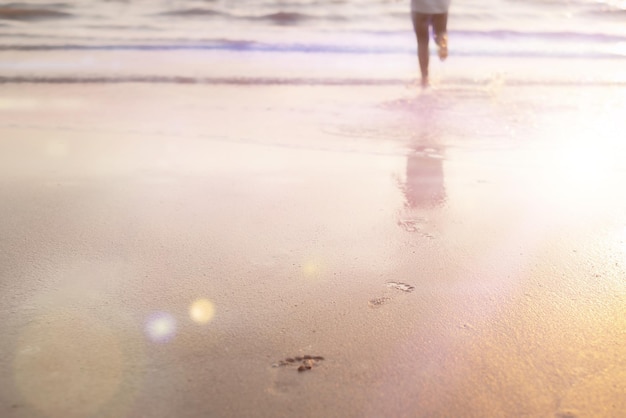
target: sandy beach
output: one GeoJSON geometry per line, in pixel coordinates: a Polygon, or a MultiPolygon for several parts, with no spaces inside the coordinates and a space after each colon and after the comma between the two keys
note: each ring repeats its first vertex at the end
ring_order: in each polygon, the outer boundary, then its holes
{"type": "Polygon", "coordinates": [[[446,75],[464,68],[458,65],[436,76],[434,88],[424,92],[411,85],[312,85],[305,83],[132,83],[4,83],[0,105],[0,416],[22,417],[621,417],[626,410],[626,203],[623,130],[624,90],[592,81],[578,89],[567,83],[530,88],[493,77],[462,88],[446,85],[446,75]]]}

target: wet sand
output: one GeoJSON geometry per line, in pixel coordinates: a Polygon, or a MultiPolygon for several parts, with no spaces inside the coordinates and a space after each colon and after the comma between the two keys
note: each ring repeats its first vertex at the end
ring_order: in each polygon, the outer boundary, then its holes
{"type": "Polygon", "coordinates": [[[413,417],[620,417],[626,409],[626,194],[620,119],[616,112],[626,104],[624,93],[607,87],[525,89],[495,84],[458,90],[441,86],[424,95],[403,86],[373,86],[69,85],[3,85],[0,119],[0,336],[0,415],[8,417],[202,417],[210,416],[413,417]]]}

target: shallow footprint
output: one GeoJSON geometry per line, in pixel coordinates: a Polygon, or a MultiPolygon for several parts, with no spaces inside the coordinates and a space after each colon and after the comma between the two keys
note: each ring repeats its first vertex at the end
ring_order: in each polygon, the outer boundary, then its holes
{"type": "Polygon", "coordinates": [[[396,289],[407,293],[411,292],[415,290],[415,287],[409,284],[398,282],[391,281],[386,283],[387,287],[396,289]]]}
{"type": "Polygon", "coordinates": [[[380,298],[376,298],[369,300],[368,305],[372,308],[378,308],[391,300],[391,298],[387,297],[378,297],[380,298]]]}
{"type": "Polygon", "coordinates": [[[324,357],[318,356],[305,355],[303,356],[289,357],[276,363],[272,364],[272,367],[290,367],[297,368],[297,372],[302,372],[310,370],[314,367],[318,366],[320,362],[324,360],[324,357]]]}
{"type": "Polygon", "coordinates": [[[398,219],[397,224],[407,232],[412,233],[416,233],[426,238],[433,239],[436,237],[428,232],[424,230],[427,222],[427,220],[423,218],[417,218],[413,219],[398,219]]]}
{"type": "MultiPolygon", "coordinates": [[[[409,284],[401,282],[390,281],[386,283],[386,287],[402,291],[402,292],[409,293],[415,290],[415,287],[409,284]]],[[[381,296],[376,298],[370,299],[368,302],[369,307],[375,309],[380,307],[385,304],[386,304],[392,300],[392,298],[387,296],[381,296]]]]}

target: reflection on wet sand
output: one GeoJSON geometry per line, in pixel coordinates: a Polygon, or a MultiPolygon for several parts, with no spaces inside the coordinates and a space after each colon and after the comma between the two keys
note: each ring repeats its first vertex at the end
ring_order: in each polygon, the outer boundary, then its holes
{"type": "Polygon", "coordinates": [[[417,146],[407,155],[406,180],[404,187],[407,207],[411,208],[428,207],[434,207],[442,204],[445,200],[446,194],[443,179],[443,156],[434,148],[417,146]]]}
{"type": "MultiPolygon", "coordinates": [[[[405,177],[399,186],[404,196],[404,207],[397,224],[407,232],[416,233],[428,239],[435,238],[429,226],[429,218],[424,216],[427,211],[439,208],[446,202],[446,192],[444,184],[443,161],[443,153],[441,148],[433,138],[435,131],[427,129],[412,140],[412,144],[407,156],[405,177]]],[[[421,128],[433,128],[431,115],[427,113],[425,121],[421,124],[421,128]]]]}

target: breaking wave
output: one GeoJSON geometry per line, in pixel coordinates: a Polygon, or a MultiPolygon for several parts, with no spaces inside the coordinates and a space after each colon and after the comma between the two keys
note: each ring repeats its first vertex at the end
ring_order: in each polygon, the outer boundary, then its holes
{"type": "MultiPolygon", "coordinates": [[[[274,77],[199,77],[177,76],[139,75],[130,76],[86,76],[82,77],[68,76],[0,76],[0,84],[122,84],[126,83],[212,85],[257,86],[288,86],[292,85],[309,86],[394,86],[405,86],[411,84],[413,80],[406,78],[360,78],[292,77],[288,78],[274,77]]],[[[525,87],[529,86],[560,87],[576,86],[581,87],[626,87],[626,81],[594,80],[547,80],[507,79],[505,85],[525,87]]],[[[458,78],[445,80],[448,86],[463,85],[479,86],[491,84],[490,80],[479,81],[473,78],[458,78]]]]}
{"type": "Polygon", "coordinates": [[[11,20],[30,21],[50,19],[68,18],[73,16],[74,14],[54,9],[22,7],[17,7],[13,4],[8,6],[0,6],[0,19],[11,20]]]}

